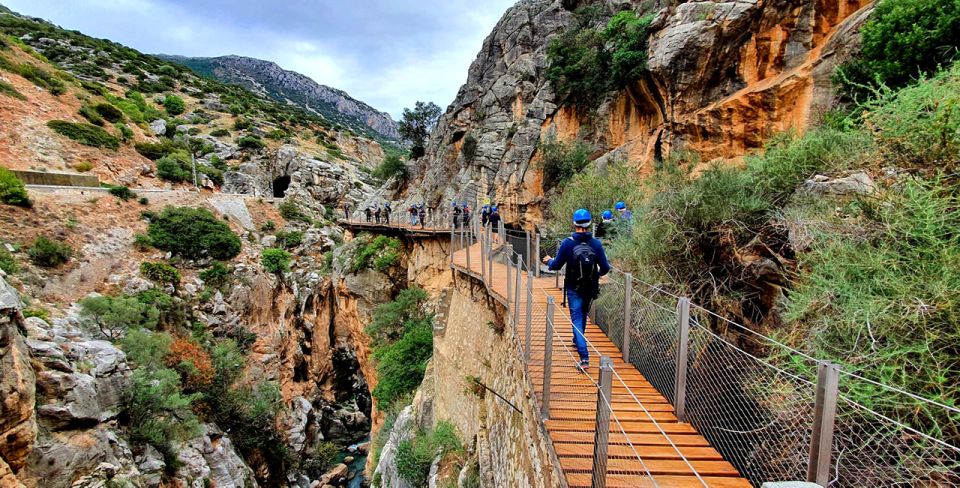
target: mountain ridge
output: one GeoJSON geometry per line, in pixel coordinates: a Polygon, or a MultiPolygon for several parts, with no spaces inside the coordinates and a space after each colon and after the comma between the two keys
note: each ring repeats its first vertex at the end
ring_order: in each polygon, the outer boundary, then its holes
{"type": "Polygon", "coordinates": [[[278,101],[295,105],[359,132],[393,141],[400,139],[396,123],[389,114],[353,97],[344,90],[321,84],[301,73],[283,68],[275,62],[235,54],[213,57],[194,57],[166,54],[156,54],[159,58],[185,66],[203,76],[210,77],[222,82],[240,85],[254,92],[278,101]]]}

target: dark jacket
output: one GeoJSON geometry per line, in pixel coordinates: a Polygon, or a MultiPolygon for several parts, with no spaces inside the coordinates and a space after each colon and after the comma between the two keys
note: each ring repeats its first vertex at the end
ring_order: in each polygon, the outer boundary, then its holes
{"type": "MultiPolygon", "coordinates": [[[[597,261],[600,276],[606,275],[611,269],[602,245],[600,241],[592,236],[588,231],[584,233],[574,233],[569,237],[564,239],[561,244],[555,257],[547,263],[550,270],[556,271],[561,269],[565,265],[573,260],[573,255],[574,247],[582,242],[587,242],[597,255],[597,261]]],[[[568,284],[565,276],[564,285],[564,289],[570,289],[573,284],[568,284]]]]}

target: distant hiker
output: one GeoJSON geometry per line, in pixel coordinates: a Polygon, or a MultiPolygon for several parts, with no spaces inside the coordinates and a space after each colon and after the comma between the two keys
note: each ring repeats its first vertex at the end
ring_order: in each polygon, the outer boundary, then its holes
{"type": "Polygon", "coordinates": [[[342,209],[344,214],[344,218],[345,220],[349,220],[350,216],[349,211],[349,204],[345,202],[344,204],[343,202],[342,209]]]}
{"type": "Polygon", "coordinates": [[[414,227],[417,223],[417,214],[418,216],[417,210],[415,205],[411,204],[408,210],[410,221],[410,225],[414,227]]]}
{"type": "Polygon", "coordinates": [[[493,242],[499,242],[499,237],[498,233],[499,229],[499,225],[501,221],[501,217],[498,210],[498,206],[492,206],[490,210],[490,214],[488,218],[491,229],[492,238],[493,242]]]}
{"type": "Polygon", "coordinates": [[[610,210],[605,210],[602,214],[602,218],[601,222],[597,224],[595,232],[595,238],[602,239],[613,236],[615,232],[613,214],[610,210]]]}
{"type": "Polygon", "coordinates": [[[484,204],[481,210],[481,222],[483,227],[487,227],[486,226],[489,220],[490,210],[490,204],[484,204]]]}
{"type": "Polygon", "coordinates": [[[379,204],[377,204],[374,212],[375,220],[376,223],[379,224],[381,219],[381,209],[379,204]]]}
{"type": "Polygon", "coordinates": [[[466,228],[469,226],[470,216],[470,208],[466,202],[464,202],[462,212],[462,227],[466,228]]]}
{"type": "Polygon", "coordinates": [[[384,209],[383,213],[384,217],[384,223],[389,226],[390,220],[391,206],[389,202],[384,203],[384,209]]]}
{"type": "Polygon", "coordinates": [[[624,201],[620,201],[615,204],[616,210],[620,213],[619,219],[622,221],[627,222],[632,219],[632,211],[628,210],[626,205],[624,201]]]}
{"type": "Polygon", "coordinates": [[[458,228],[460,223],[461,209],[457,204],[455,200],[452,204],[452,220],[454,229],[458,228]]]}
{"type": "Polygon", "coordinates": [[[421,229],[424,228],[425,223],[426,219],[426,209],[422,203],[421,202],[419,209],[419,213],[420,225],[421,229]]]}
{"type": "Polygon", "coordinates": [[[372,211],[370,206],[365,207],[365,212],[366,222],[371,222],[372,215],[372,211]]]}
{"type": "Polygon", "coordinates": [[[543,262],[550,270],[557,271],[566,266],[564,281],[564,288],[569,306],[574,338],[580,360],[579,369],[584,372],[589,366],[589,354],[585,337],[586,322],[591,303],[599,295],[599,278],[609,272],[610,268],[601,242],[593,237],[589,231],[592,219],[590,213],[585,209],[580,209],[573,213],[574,233],[562,241],[555,258],[548,256],[544,257],[543,262]]]}

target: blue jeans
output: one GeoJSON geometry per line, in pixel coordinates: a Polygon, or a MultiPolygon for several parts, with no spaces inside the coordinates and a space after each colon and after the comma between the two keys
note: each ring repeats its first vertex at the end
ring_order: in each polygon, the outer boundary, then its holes
{"type": "Polygon", "coordinates": [[[587,347],[585,335],[587,316],[589,309],[591,300],[583,297],[573,289],[566,289],[567,301],[569,308],[571,320],[573,324],[573,329],[574,341],[581,361],[589,361],[589,352],[587,347]]]}

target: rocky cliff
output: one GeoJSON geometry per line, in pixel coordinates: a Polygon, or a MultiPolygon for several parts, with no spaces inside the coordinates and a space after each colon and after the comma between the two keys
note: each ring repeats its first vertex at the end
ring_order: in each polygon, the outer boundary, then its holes
{"type": "Polygon", "coordinates": [[[537,143],[553,134],[559,141],[583,140],[591,146],[593,160],[624,160],[644,173],[677,150],[697,151],[704,161],[733,161],[759,147],[773,134],[792,129],[801,131],[817,120],[835,101],[830,79],[836,66],[858,45],[858,29],[873,7],[869,0],[819,1],[815,0],[755,1],[695,1],[679,2],[523,0],[506,13],[486,40],[457,96],[430,137],[427,154],[418,164],[406,198],[436,202],[482,194],[496,198],[508,222],[529,225],[542,219],[544,196],[537,143]],[[608,93],[595,111],[578,110],[559,101],[545,74],[548,64],[546,51],[551,40],[569,27],[575,8],[598,3],[608,15],[624,9],[656,15],[650,28],[648,73],[622,90],[608,93]],[[460,149],[468,136],[477,142],[475,154],[469,160],[460,149]]]}
{"type": "Polygon", "coordinates": [[[274,62],[234,55],[210,58],[161,55],[159,57],[184,65],[205,76],[209,76],[224,82],[241,85],[257,93],[285,103],[292,103],[362,133],[373,131],[376,135],[389,140],[399,140],[399,135],[396,122],[387,113],[379,111],[341,90],[320,84],[303,74],[283,69],[274,62]]]}

